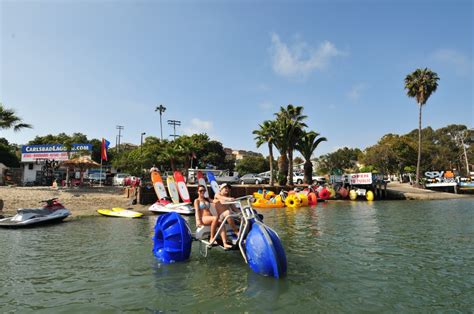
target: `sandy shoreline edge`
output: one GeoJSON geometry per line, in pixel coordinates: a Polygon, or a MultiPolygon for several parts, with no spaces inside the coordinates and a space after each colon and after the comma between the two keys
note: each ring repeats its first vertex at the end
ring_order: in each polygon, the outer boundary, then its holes
{"type": "MultiPolygon", "coordinates": [[[[4,203],[3,214],[9,216],[15,214],[18,208],[36,208],[41,207],[40,201],[53,198],[58,198],[61,203],[71,211],[73,217],[90,216],[97,215],[96,210],[100,208],[108,208],[117,207],[128,208],[149,215],[153,215],[148,209],[150,205],[131,204],[131,198],[127,198],[123,187],[104,187],[57,189],[49,187],[26,187],[0,186],[0,197],[4,203]]],[[[474,200],[474,195],[458,194],[446,193],[422,189],[418,189],[406,184],[390,183],[388,186],[388,193],[399,196],[391,199],[422,200],[435,200],[458,199],[466,198],[474,200]]],[[[338,200],[344,202],[347,200],[338,200]]]]}

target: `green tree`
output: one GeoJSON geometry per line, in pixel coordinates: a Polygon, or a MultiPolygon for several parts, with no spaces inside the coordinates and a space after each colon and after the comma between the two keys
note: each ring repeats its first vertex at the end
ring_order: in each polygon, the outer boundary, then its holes
{"type": "Polygon", "coordinates": [[[268,159],[267,159],[262,156],[247,156],[242,159],[237,161],[236,168],[240,176],[244,175],[248,173],[259,173],[264,172],[269,170],[269,163],[268,159]]]}
{"type": "Polygon", "coordinates": [[[422,108],[426,103],[430,96],[437,90],[439,77],[436,73],[427,68],[423,69],[416,69],[413,73],[409,74],[405,77],[405,88],[409,97],[415,98],[419,106],[418,131],[418,153],[417,160],[416,181],[416,185],[420,184],[419,183],[419,177],[421,157],[422,127],[422,108]]]}
{"type": "Polygon", "coordinates": [[[0,129],[9,129],[13,128],[15,132],[20,130],[24,128],[32,128],[31,124],[23,123],[23,122],[21,118],[20,118],[16,115],[14,110],[5,108],[1,102],[0,105],[0,129]]]}
{"type": "Polygon", "coordinates": [[[362,153],[361,149],[355,148],[349,148],[346,147],[339,149],[334,152],[323,155],[317,160],[318,164],[318,174],[328,174],[356,171],[358,170],[357,163],[362,153]]]}
{"type": "Polygon", "coordinates": [[[254,130],[253,133],[255,137],[257,148],[261,146],[262,144],[267,143],[269,152],[269,157],[270,179],[270,185],[272,186],[274,185],[273,168],[273,148],[277,131],[277,126],[275,121],[267,120],[258,126],[261,127],[257,130],[254,130]]]}
{"type": "Polygon", "coordinates": [[[311,161],[311,158],[314,152],[320,143],[328,140],[324,137],[319,137],[320,134],[313,131],[306,132],[304,130],[301,137],[297,143],[295,148],[298,150],[305,159],[304,168],[304,183],[311,184],[313,180],[312,177],[313,169],[313,165],[311,161]]]}
{"type": "Polygon", "coordinates": [[[296,145],[299,140],[303,134],[303,129],[307,126],[303,121],[308,117],[302,114],[303,110],[303,106],[294,106],[290,104],[285,108],[280,106],[280,111],[275,114],[279,122],[283,127],[283,132],[282,136],[287,142],[288,171],[288,175],[289,185],[293,185],[293,153],[296,145]]]}
{"type": "Polygon", "coordinates": [[[15,151],[19,148],[15,145],[10,144],[7,139],[3,138],[0,138],[0,162],[4,164],[5,166],[10,167],[19,167],[20,165],[20,160],[17,155],[15,151]]]}

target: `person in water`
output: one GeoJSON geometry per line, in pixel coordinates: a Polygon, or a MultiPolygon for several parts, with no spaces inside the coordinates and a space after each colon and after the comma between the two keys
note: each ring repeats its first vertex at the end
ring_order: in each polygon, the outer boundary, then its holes
{"type": "MultiPolygon", "coordinates": [[[[213,244],[216,239],[216,232],[219,222],[218,217],[212,215],[210,208],[212,201],[208,198],[204,196],[206,189],[203,185],[198,185],[198,198],[194,202],[196,225],[198,227],[205,225],[210,225],[211,230],[210,233],[210,243],[213,244]]],[[[222,228],[220,235],[221,235],[224,249],[228,249],[232,247],[231,245],[227,244],[227,238],[225,228],[222,228]]]]}
{"type": "MultiPolygon", "coordinates": [[[[238,210],[234,204],[222,204],[225,202],[230,202],[235,201],[236,198],[230,197],[231,185],[227,183],[220,184],[220,191],[215,195],[214,202],[219,218],[219,222],[222,222],[225,217],[233,213],[238,210]]],[[[227,221],[233,230],[236,235],[238,236],[239,230],[235,223],[233,217],[228,217],[227,221]]]]}

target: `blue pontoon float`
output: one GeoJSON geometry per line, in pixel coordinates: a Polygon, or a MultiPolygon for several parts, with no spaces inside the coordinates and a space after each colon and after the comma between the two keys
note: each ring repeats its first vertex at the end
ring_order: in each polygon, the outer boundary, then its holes
{"type": "MultiPolygon", "coordinates": [[[[224,222],[229,217],[240,219],[240,236],[233,240],[234,245],[241,253],[244,260],[254,272],[267,276],[271,276],[276,278],[280,278],[285,275],[287,266],[285,251],[276,232],[262,222],[262,217],[250,205],[249,199],[250,195],[245,197],[237,198],[235,202],[229,202],[224,204],[234,204],[240,211],[240,213],[235,213],[225,217],[224,222]],[[244,201],[248,204],[244,207],[240,201],[244,201]]],[[[189,259],[193,240],[200,241],[200,251],[203,256],[207,256],[208,250],[212,247],[207,240],[209,233],[209,227],[205,226],[198,229],[193,236],[191,230],[187,222],[178,213],[172,212],[159,217],[156,223],[155,228],[153,253],[161,262],[166,264],[183,261],[189,259]]],[[[219,234],[222,228],[226,228],[226,224],[222,224],[215,234],[219,234]]]]}

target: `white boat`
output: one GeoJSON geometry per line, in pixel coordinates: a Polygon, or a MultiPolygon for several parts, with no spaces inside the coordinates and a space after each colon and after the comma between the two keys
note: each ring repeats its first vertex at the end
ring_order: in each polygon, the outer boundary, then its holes
{"type": "Polygon", "coordinates": [[[190,203],[172,203],[164,204],[159,201],[157,201],[151,206],[150,206],[148,210],[155,213],[164,213],[175,212],[179,214],[186,215],[193,215],[194,213],[194,209],[191,205],[190,203]]]}
{"type": "Polygon", "coordinates": [[[62,221],[72,213],[62,205],[55,199],[50,199],[52,200],[43,201],[47,203],[43,208],[22,208],[17,210],[17,214],[12,217],[0,219],[0,227],[8,228],[12,228],[31,227],[35,226],[60,222],[62,221]]]}

